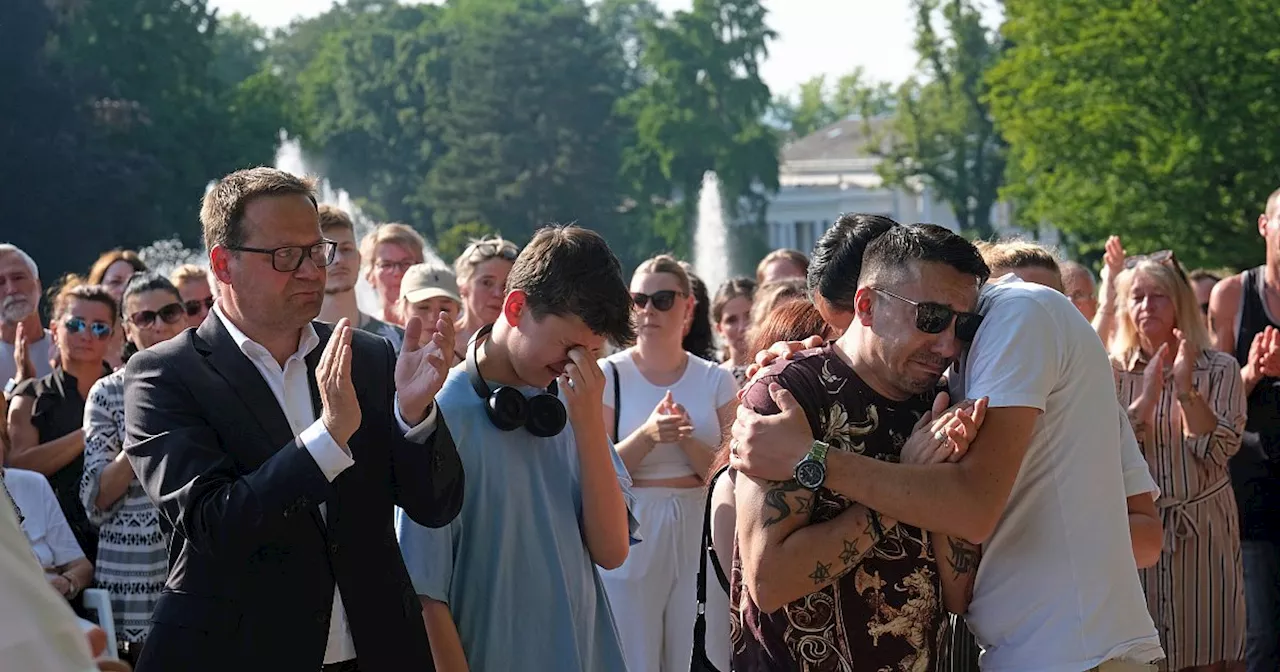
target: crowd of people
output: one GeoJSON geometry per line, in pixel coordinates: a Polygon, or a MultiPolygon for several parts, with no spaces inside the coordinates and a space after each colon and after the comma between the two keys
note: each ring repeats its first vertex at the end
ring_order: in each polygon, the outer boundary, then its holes
{"type": "Polygon", "coordinates": [[[405,224],[383,224],[359,240],[349,214],[317,202],[309,180],[261,167],[224,176],[206,194],[200,216],[209,263],[157,275],[134,252],[115,249],[50,293],[45,327],[38,263],[14,245],[0,245],[0,382],[6,382],[0,431],[0,600],[0,670],[384,670],[711,671],[1278,671],[1280,656],[1280,190],[1265,203],[1258,224],[1267,264],[1226,278],[1183,267],[1171,250],[1134,254],[1110,238],[1100,274],[1027,240],[972,243],[943,227],[842,214],[811,251],[774,250],[755,272],[708,289],[691,265],[665,253],[642,262],[628,278],[600,235],[572,225],[541,228],[523,248],[498,236],[472,241],[451,266],[427,260],[428,242],[405,224]],[[362,278],[375,292],[377,309],[363,313],[355,292],[362,278]]]}

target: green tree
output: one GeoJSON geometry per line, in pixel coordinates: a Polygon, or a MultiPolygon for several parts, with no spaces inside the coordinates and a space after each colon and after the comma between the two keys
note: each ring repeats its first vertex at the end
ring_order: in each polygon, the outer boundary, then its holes
{"type": "Polygon", "coordinates": [[[651,0],[601,0],[592,6],[592,17],[595,24],[604,35],[612,39],[617,68],[624,73],[622,89],[630,93],[652,79],[652,72],[645,68],[643,57],[647,45],[646,36],[647,27],[655,24],[663,18],[663,14],[651,0]]]}
{"type": "Polygon", "coordinates": [[[801,84],[794,100],[789,96],[781,96],[774,102],[774,114],[780,124],[795,138],[801,138],[836,122],[854,115],[880,116],[891,113],[895,102],[890,85],[882,82],[873,84],[868,82],[864,71],[860,66],[853,71],[840,77],[833,86],[829,86],[826,75],[818,75],[801,84]]]}
{"type": "Polygon", "coordinates": [[[624,151],[623,179],[635,217],[652,222],[649,230],[661,245],[642,241],[650,250],[666,248],[684,256],[689,254],[700,186],[705,172],[715,170],[721,182],[724,202],[732,218],[744,222],[761,222],[769,193],[778,187],[777,134],[763,121],[771,101],[769,89],[759,77],[759,67],[775,34],[765,23],[766,10],[758,0],[694,0],[691,11],[678,11],[669,19],[648,27],[643,63],[654,73],[654,79],[630,95],[620,106],[620,113],[635,129],[635,135],[624,151]]]}
{"type": "Polygon", "coordinates": [[[325,174],[370,207],[371,214],[383,219],[411,222],[428,229],[434,211],[425,189],[425,176],[444,152],[437,120],[444,104],[448,72],[446,37],[439,24],[443,9],[428,5],[403,6],[390,4],[376,13],[371,7],[329,33],[297,80],[306,122],[305,134],[308,149],[321,157],[325,174]]]}
{"type": "Polygon", "coordinates": [[[610,66],[611,42],[589,19],[587,7],[579,1],[547,0],[472,0],[449,5],[446,29],[451,37],[448,99],[439,119],[448,151],[430,171],[427,192],[435,207],[436,231],[443,231],[457,223],[476,222],[490,226],[515,239],[525,239],[536,227],[551,222],[573,223],[610,232],[618,204],[614,181],[618,171],[617,132],[612,111],[620,90],[619,72],[610,66]]]}
{"type": "Polygon", "coordinates": [[[266,63],[268,42],[266,31],[243,14],[234,13],[226,17],[218,17],[217,29],[214,33],[211,47],[213,52],[212,69],[213,76],[227,85],[234,86],[258,73],[266,63]]]}
{"type": "Polygon", "coordinates": [[[1280,145],[1280,101],[1276,87],[1280,51],[1271,46],[1280,30],[1280,14],[1269,0],[1169,1],[1098,0],[1088,6],[1044,0],[1007,0],[1005,34],[1013,45],[990,75],[992,109],[1011,150],[1008,195],[1019,203],[1021,216],[1031,223],[1048,222],[1076,238],[1085,250],[1100,248],[1109,233],[1122,235],[1128,250],[1175,249],[1181,259],[1192,266],[1248,266],[1262,259],[1263,251],[1256,241],[1255,222],[1268,193],[1280,184],[1276,150],[1280,145]]]}
{"type": "Polygon", "coordinates": [[[1002,37],[982,24],[982,16],[971,0],[939,0],[912,0],[917,17],[916,50],[920,57],[920,73],[900,86],[891,100],[885,100],[883,88],[863,91],[859,99],[872,152],[884,158],[877,170],[888,184],[912,189],[921,184],[931,187],[951,208],[962,231],[983,239],[992,236],[991,214],[1005,175],[1006,149],[988,109],[986,75],[1003,49],[1002,37]],[[876,129],[870,121],[888,108],[892,110],[892,121],[876,129]],[[940,34],[935,26],[940,13],[946,35],[940,34]]]}
{"type": "Polygon", "coordinates": [[[433,244],[440,257],[448,263],[459,257],[472,240],[499,233],[495,228],[478,222],[468,222],[454,225],[440,232],[433,244]]]}

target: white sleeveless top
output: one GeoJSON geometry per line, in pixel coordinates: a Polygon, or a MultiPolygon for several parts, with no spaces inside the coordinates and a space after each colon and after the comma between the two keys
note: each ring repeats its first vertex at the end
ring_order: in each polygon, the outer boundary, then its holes
{"type": "MultiPolygon", "coordinates": [[[[675,401],[684,406],[694,427],[693,437],[714,448],[720,447],[721,436],[717,409],[736,398],[737,385],[731,373],[715,364],[688,353],[685,371],[679,380],[667,387],[654,386],[640,373],[631,356],[632,349],[627,349],[600,360],[600,366],[605,375],[604,406],[620,411],[616,436],[620,440],[628,436],[645,423],[669,389],[675,401]],[[614,370],[610,363],[616,367],[622,400],[620,409],[614,395],[613,378],[614,370]]],[[[684,453],[677,444],[658,444],[631,473],[633,480],[671,479],[696,474],[684,453]]]]}

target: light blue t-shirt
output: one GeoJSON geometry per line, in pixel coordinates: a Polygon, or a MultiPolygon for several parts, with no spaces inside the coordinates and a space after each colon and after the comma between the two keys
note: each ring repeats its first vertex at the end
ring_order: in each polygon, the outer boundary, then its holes
{"type": "MultiPolygon", "coordinates": [[[[582,489],[577,450],[571,425],[557,437],[537,438],[522,428],[508,433],[493,427],[462,366],[452,370],[436,399],[462,459],[467,489],[460,514],[447,526],[435,530],[418,525],[398,508],[395,528],[416,593],[447,603],[458,630],[470,669],[477,672],[520,670],[554,670],[558,672],[624,671],[625,667],[620,642],[601,579],[585,545],[582,529],[582,489]]],[[[616,451],[610,450],[629,511],[634,507],[630,478],[616,451]]],[[[629,512],[630,531],[635,544],[637,524],[629,512]]],[[[537,390],[521,390],[529,397],[537,390]]]]}

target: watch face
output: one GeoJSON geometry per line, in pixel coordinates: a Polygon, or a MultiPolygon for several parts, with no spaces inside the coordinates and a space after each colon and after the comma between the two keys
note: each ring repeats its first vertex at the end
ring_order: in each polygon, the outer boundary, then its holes
{"type": "Polygon", "coordinates": [[[795,471],[795,477],[797,481],[801,486],[811,490],[820,487],[825,479],[825,466],[817,461],[806,460],[798,464],[795,471]]]}

